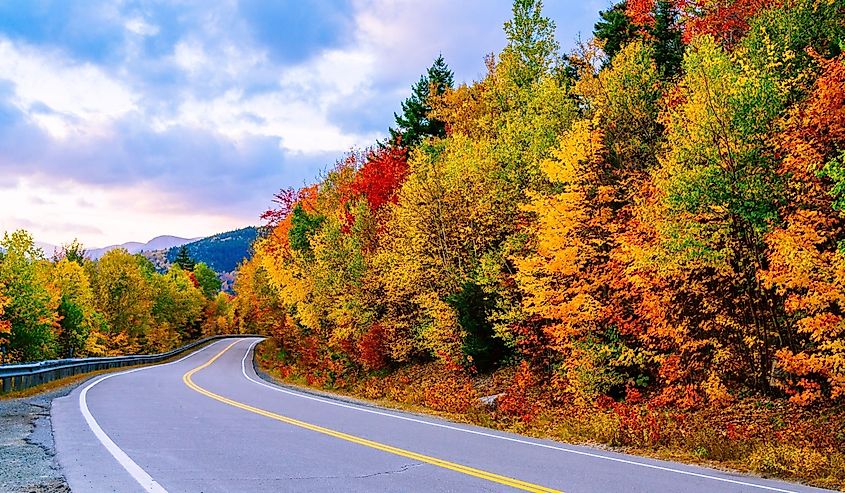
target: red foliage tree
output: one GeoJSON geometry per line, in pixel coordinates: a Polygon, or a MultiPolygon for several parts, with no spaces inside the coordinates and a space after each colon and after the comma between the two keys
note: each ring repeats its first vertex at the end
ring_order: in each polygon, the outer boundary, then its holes
{"type": "Polygon", "coordinates": [[[750,19],[765,7],[780,4],[778,0],[681,0],[677,3],[685,4],[683,9],[685,21],[683,38],[685,43],[689,43],[694,37],[702,35],[711,35],[724,46],[730,49],[743,37],[749,28],[750,19]]]}
{"type": "MultiPolygon", "coordinates": [[[[680,14],[680,23],[683,27],[683,41],[688,44],[693,38],[703,35],[711,35],[724,46],[730,49],[744,36],[749,27],[750,19],[765,7],[777,6],[782,2],[778,0],[671,0],[672,7],[680,14]]],[[[627,0],[626,5],[626,13],[632,24],[641,28],[649,28],[654,26],[655,18],[656,0],[627,0]]]]}
{"type": "Polygon", "coordinates": [[[286,189],[281,190],[274,195],[272,201],[276,206],[272,207],[260,215],[261,219],[271,226],[275,226],[281,222],[292,212],[296,205],[300,200],[302,195],[302,191],[291,187],[286,189]]]}
{"type": "Polygon", "coordinates": [[[408,173],[407,149],[403,147],[389,146],[373,150],[368,154],[366,163],[358,172],[348,191],[351,197],[361,197],[366,199],[372,212],[376,212],[387,203],[396,201],[396,192],[408,173]]]}
{"type": "Polygon", "coordinates": [[[626,14],[634,25],[640,27],[651,27],[654,23],[654,13],[656,0],[628,0],[626,3],[626,14]]]}
{"type": "Polygon", "coordinates": [[[377,323],[371,326],[370,329],[363,333],[357,343],[358,360],[364,367],[370,370],[378,370],[384,368],[387,364],[387,347],[384,327],[381,324],[377,323]]]}

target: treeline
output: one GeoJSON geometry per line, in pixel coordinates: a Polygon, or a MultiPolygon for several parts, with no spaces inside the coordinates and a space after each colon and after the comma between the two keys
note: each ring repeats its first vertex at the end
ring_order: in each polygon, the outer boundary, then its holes
{"type": "Polygon", "coordinates": [[[186,255],[181,256],[168,272],[159,275],[150,261],[140,254],[133,255],[122,249],[109,251],[98,260],[89,260],[83,247],[75,241],[65,246],[49,260],[34,244],[32,237],[24,230],[4,235],[0,248],[0,363],[10,363],[69,357],[110,356],[139,353],[162,352],[203,336],[232,332],[234,324],[234,305],[229,295],[220,292],[220,282],[215,272],[203,263],[196,264],[186,255]]]}
{"type": "Polygon", "coordinates": [[[397,117],[391,140],[346,156],[314,186],[278,193],[276,207],[265,215],[273,230],[256,244],[256,257],[241,267],[236,289],[251,330],[268,330],[279,344],[282,361],[326,384],[357,372],[437,360],[470,373],[522,363],[556,401],[645,398],[658,405],[688,408],[755,395],[789,399],[793,404],[841,403],[845,395],[845,78],[845,8],[840,1],[630,0],[602,13],[593,39],[571,54],[562,54],[539,0],[515,0],[504,51],[488,58],[485,78],[456,87],[442,56],[422,77],[397,117]]]}
{"type": "Polygon", "coordinates": [[[272,368],[315,385],[342,387],[366,380],[365,395],[388,396],[445,410],[464,412],[484,393],[505,392],[497,401],[496,416],[549,425],[556,436],[619,444],[674,447],[694,456],[736,461],[743,467],[845,484],[845,399],[845,15],[840,0],[628,0],[602,13],[593,38],[571,54],[560,53],[552,21],[543,16],[539,0],[515,0],[504,51],[486,59],[487,73],[481,80],[457,86],[441,57],[413,87],[388,141],[346,156],[313,186],[278,193],[275,208],[264,215],[272,231],[255,245],[255,257],[241,267],[235,288],[250,330],[271,332],[272,368]],[[492,380],[473,377],[493,371],[492,380]]]}

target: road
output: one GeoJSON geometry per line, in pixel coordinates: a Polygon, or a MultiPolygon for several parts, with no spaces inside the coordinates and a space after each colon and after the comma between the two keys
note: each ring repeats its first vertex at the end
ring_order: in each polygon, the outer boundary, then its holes
{"type": "Polygon", "coordinates": [[[97,377],[53,402],[52,417],[57,456],[73,492],[205,492],[355,491],[436,492],[488,491],[643,492],[806,492],[823,490],[727,472],[524,437],[412,414],[325,398],[266,383],[255,374],[251,362],[252,348],[260,339],[228,339],[214,343],[176,362],[97,377]]]}

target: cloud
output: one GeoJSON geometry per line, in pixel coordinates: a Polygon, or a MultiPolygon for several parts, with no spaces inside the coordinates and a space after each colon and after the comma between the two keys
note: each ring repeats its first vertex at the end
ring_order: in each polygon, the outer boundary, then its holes
{"type": "Polygon", "coordinates": [[[11,86],[11,96],[8,101],[29,116],[31,120],[57,138],[66,138],[73,134],[77,135],[104,131],[110,121],[136,109],[135,97],[132,92],[91,63],[72,64],[65,62],[59,54],[40,51],[28,46],[13,43],[0,38],[0,78],[11,86]]]}
{"type": "MultiPolygon", "coordinates": [[[[331,0],[308,2],[270,2],[247,0],[156,2],[94,0],[0,5],[0,196],[0,208],[6,220],[36,224],[46,240],[52,234],[43,217],[76,227],[82,232],[86,223],[103,232],[86,231],[96,244],[115,243],[166,233],[197,237],[255,222],[275,190],[311,181],[350,148],[370,145],[384,136],[410,87],[438,54],[443,53],[459,81],[483,77],[483,55],[500,49],[506,42],[500,26],[510,15],[510,1],[331,0]],[[148,233],[135,235],[126,225],[142,225],[148,233]]],[[[565,46],[578,30],[589,31],[596,16],[593,2],[547,2],[548,13],[559,20],[559,37],[565,46]]]]}
{"type": "Polygon", "coordinates": [[[159,33],[159,28],[156,26],[147,22],[143,17],[134,17],[125,21],[124,25],[127,30],[135,34],[142,36],[154,36],[159,33]]]}
{"type": "Polygon", "coordinates": [[[354,31],[353,11],[354,7],[350,2],[341,0],[322,0],[318,2],[293,1],[271,2],[259,0],[240,0],[237,7],[237,14],[243,19],[248,33],[247,37],[251,42],[266,47],[270,57],[275,64],[286,65],[302,63],[326,50],[338,49],[348,44],[354,31]]]}

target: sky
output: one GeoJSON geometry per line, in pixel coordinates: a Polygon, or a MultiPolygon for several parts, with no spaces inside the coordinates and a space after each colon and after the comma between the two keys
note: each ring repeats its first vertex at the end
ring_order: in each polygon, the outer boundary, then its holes
{"type": "MultiPolygon", "coordinates": [[[[148,239],[163,234],[195,238],[256,224],[276,190],[311,183],[349,149],[367,146],[384,137],[410,87],[441,52],[461,83],[482,78],[485,54],[499,52],[506,43],[501,25],[512,15],[509,0],[146,0],[0,0],[0,232],[26,228],[38,241],[61,245],[77,237],[88,248],[148,239]]],[[[545,0],[544,12],[557,23],[557,38],[565,50],[573,49],[579,36],[588,39],[594,23],[611,0],[545,0]]]]}

